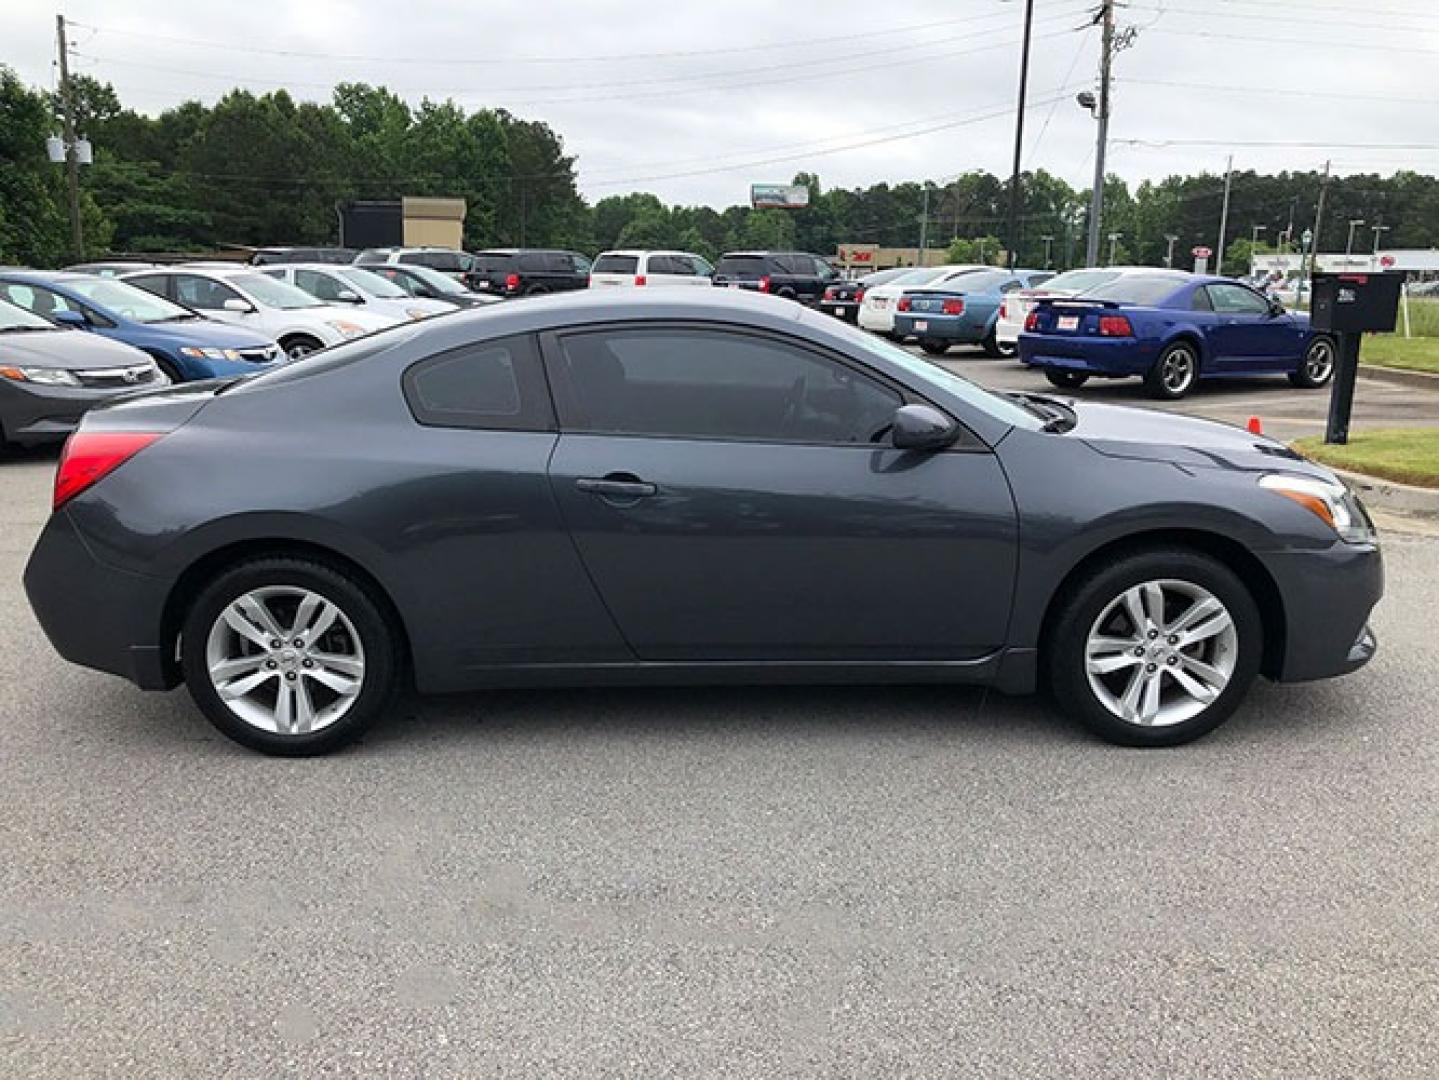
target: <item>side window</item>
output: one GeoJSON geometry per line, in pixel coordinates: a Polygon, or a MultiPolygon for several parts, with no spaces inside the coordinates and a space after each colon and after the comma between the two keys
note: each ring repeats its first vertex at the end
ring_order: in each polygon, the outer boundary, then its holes
{"type": "Polygon", "coordinates": [[[1209,290],[1203,286],[1194,290],[1191,302],[1191,309],[1197,311],[1206,312],[1210,312],[1214,311],[1214,305],[1210,298],[1209,290]]]}
{"type": "Polygon", "coordinates": [[[428,255],[428,265],[442,272],[449,273],[457,273],[463,269],[463,262],[458,254],[447,252],[433,252],[428,255]]]}
{"type": "Polygon", "coordinates": [[[1019,280],[1009,280],[1000,285],[1000,293],[1008,293],[1023,287],[1024,283],[1019,280]]]}
{"type": "Polygon", "coordinates": [[[1268,312],[1268,304],[1257,294],[1242,286],[1230,284],[1212,284],[1207,287],[1215,311],[1228,314],[1262,314],[1268,312]]]}
{"type": "Polygon", "coordinates": [[[714,271],[714,267],[705,259],[699,256],[684,256],[683,258],[691,267],[691,271],[695,276],[708,277],[713,275],[714,271]]]}
{"type": "Polygon", "coordinates": [[[15,304],[37,315],[49,318],[54,312],[76,310],[77,306],[69,302],[62,296],[42,287],[22,284],[7,283],[3,287],[5,297],[15,304]]]}
{"type": "Polygon", "coordinates": [[[340,301],[340,292],[348,290],[339,281],[329,275],[310,270],[302,270],[295,271],[295,283],[299,288],[321,300],[330,301],[340,301]]]}
{"type": "Polygon", "coordinates": [[[822,258],[814,257],[812,260],[814,267],[814,271],[821,280],[828,281],[838,278],[838,272],[822,258]]]}
{"type": "Polygon", "coordinates": [[[172,291],[169,287],[169,279],[164,275],[149,274],[125,278],[126,283],[142,289],[155,295],[168,298],[172,295],[172,291]]]}
{"type": "Polygon", "coordinates": [[[528,252],[520,255],[515,259],[516,267],[520,272],[543,272],[546,268],[546,263],[543,253],[533,252],[528,252]]]}
{"type": "Polygon", "coordinates": [[[703,328],[620,329],[566,334],[561,339],[550,370],[560,422],[565,429],[631,435],[817,444],[868,444],[883,438],[902,399],[897,392],[839,362],[796,346],[754,334],[703,328]]]}
{"type": "Polygon", "coordinates": [[[238,293],[221,283],[214,280],[193,275],[180,274],[173,278],[175,298],[179,303],[200,310],[223,310],[225,302],[230,299],[241,299],[238,293]]]}
{"type": "Polygon", "coordinates": [[[571,272],[578,274],[589,275],[591,268],[591,261],[582,255],[574,253],[568,253],[566,257],[570,265],[571,272]]]}
{"type": "Polygon", "coordinates": [[[417,422],[427,426],[479,429],[543,431],[554,429],[547,387],[533,339],[525,335],[475,343],[420,361],[408,368],[402,378],[403,393],[417,422]]]}
{"type": "Polygon", "coordinates": [[[648,272],[652,274],[677,276],[688,276],[690,272],[689,267],[679,258],[667,255],[650,255],[648,262],[648,272]]]}

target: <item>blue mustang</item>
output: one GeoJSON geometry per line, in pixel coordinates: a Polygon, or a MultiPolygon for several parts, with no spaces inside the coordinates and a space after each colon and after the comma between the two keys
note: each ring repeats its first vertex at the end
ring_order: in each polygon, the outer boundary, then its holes
{"type": "Polygon", "coordinates": [[[273,341],[253,331],[208,320],[193,311],[119,280],[89,274],[64,272],[0,271],[0,297],[58,324],[74,326],[138,348],[151,355],[164,373],[174,382],[253,374],[285,359],[283,350],[273,341]]]}
{"type": "Polygon", "coordinates": [[[1090,378],[1142,377],[1152,397],[1173,400],[1187,395],[1201,379],[1284,373],[1297,388],[1325,387],[1333,375],[1336,355],[1333,339],[1312,331],[1307,314],[1286,312],[1282,305],[1231,279],[1158,269],[1124,276],[1070,298],[1040,299],[1028,316],[1018,344],[1022,363],[1042,370],[1053,385],[1065,389],[1079,388],[1090,378]]]}
{"type": "Polygon", "coordinates": [[[926,354],[942,355],[954,344],[980,344],[991,357],[1014,356],[1015,345],[996,340],[996,327],[1000,307],[1006,295],[1015,290],[1032,288],[1055,276],[1052,272],[979,268],[952,278],[943,287],[907,289],[895,307],[894,332],[903,337],[915,336],[926,354]]]}

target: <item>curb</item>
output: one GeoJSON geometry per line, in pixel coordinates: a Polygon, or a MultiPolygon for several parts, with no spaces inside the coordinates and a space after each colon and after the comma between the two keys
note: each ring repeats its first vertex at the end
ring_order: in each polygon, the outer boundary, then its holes
{"type": "Polygon", "coordinates": [[[1326,466],[1347,483],[1359,494],[1368,507],[1420,518],[1439,520],[1439,490],[1413,486],[1326,466]]]}
{"type": "Polygon", "coordinates": [[[1358,377],[1388,384],[1439,391],[1439,375],[1416,371],[1361,364],[1358,370],[1358,377]]]}

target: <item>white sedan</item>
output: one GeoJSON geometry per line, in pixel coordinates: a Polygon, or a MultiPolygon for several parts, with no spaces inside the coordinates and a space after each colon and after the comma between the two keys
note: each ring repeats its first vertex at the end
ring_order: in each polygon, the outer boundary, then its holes
{"type": "Polygon", "coordinates": [[[1028,315],[1039,299],[1073,297],[1129,274],[1150,271],[1154,268],[1136,267],[1104,267],[1071,270],[1053,277],[1041,287],[1014,291],[1006,296],[1000,306],[995,331],[995,342],[1001,346],[1016,346],[1028,315]]]}
{"type": "Polygon", "coordinates": [[[937,287],[965,274],[990,268],[976,265],[947,265],[937,267],[917,268],[866,291],[858,311],[858,323],[861,328],[889,336],[894,334],[894,312],[897,301],[906,290],[924,287],[937,287]]]}
{"type": "Polygon", "coordinates": [[[297,287],[319,300],[336,305],[351,305],[358,309],[399,320],[424,318],[455,311],[455,306],[439,300],[415,298],[397,285],[367,267],[350,265],[306,264],[280,264],[264,268],[263,273],[297,287]]]}
{"type": "Polygon", "coordinates": [[[222,322],[248,327],[278,342],[292,358],[391,326],[404,320],[357,310],[349,306],[326,304],[298,288],[265,275],[250,266],[210,262],[173,265],[123,276],[125,281],[222,322]]]}

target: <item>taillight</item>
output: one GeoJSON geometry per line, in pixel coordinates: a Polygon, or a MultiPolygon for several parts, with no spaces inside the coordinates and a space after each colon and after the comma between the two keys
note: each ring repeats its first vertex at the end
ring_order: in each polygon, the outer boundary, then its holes
{"type": "Polygon", "coordinates": [[[758,290],[766,293],[770,291],[771,281],[769,276],[762,276],[758,282],[758,290]]]}
{"type": "Polygon", "coordinates": [[[1006,321],[1008,320],[1007,302],[1002,301],[999,308],[998,316],[999,320],[1006,321]]]}
{"type": "Polygon", "coordinates": [[[57,470],[54,489],[53,508],[57,510],[70,500],[84,491],[161,437],[160,433],[144,432],[109,433],[105,432],[88,433],[83,431],[72,434],[65,444],[57,470]]]}
{"type": "Polygon", "coordinates": [[[953,298],[951,299],[945,299],[942,304],[942,314],[949,315],[963,315],[965,308],[965,304],[963,299],[953,298]]]}
{"type": "Polygon", "coordinates": [[[832,287],[825,288],[824,297],[825,301],[834,301],[836,296],[836,290],[832,287]]]}
{"type": "Polygon", "coordinates": [[[1024,324],[1024,330],[1031,333],[1037,329],[1039,315],[1038,308],[1030,311],[1026,317],[1024,324]]]}
{"type": "Polygon", "coordinates": [[[636,274],[634,281],[635,286],[642,287],[647,284],[647,276],[643,274],[636,274]]]}
{"type": "Polygon", "coordinates": [[[1133,335],[1132,325],[1127,317],[1121,316],[1106,315],[1099,318],[1099,332],[1101,336],[1122,337],[1128,337],[1133,335]]]}
{"type": "Polygon", "coordinates": [[[912,306],[912,300],[907,296],[902,296],[898,301],[896,305],[896,310],[902,312],[907,312],[911,310],[912,306]]]}
{"type": "Polygon", "coordinates": [[[854,300],[857,304],[862,302],[866,291],[864,287],[858,287],[855,292],[854,296],[854,300]]]}
{"type": "Polygon", "coordinates": [[[505,280],[505,289],[508,291],[517,291],[520,286],[520,276],[516,273],[509,273],[505,280]]]}

